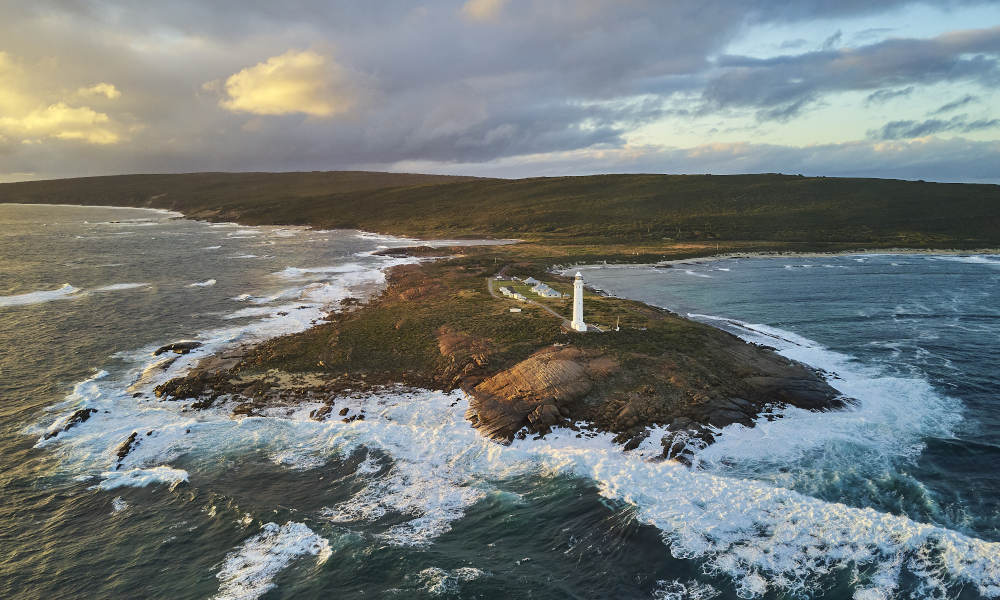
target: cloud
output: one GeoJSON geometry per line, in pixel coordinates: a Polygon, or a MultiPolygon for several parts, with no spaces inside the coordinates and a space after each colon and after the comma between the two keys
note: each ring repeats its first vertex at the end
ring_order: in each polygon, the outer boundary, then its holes
{"type": "Polygon", "coordinates": [[[66,140],[79,140],[93,144],[112,144],[118,142],[120,135],[111,129],[111,121],[108,115],[95,111],[88,107],[71,107],[61,101],[43,108],[33,110],[26,114],[18,117],[0,117],[0,130],[20,137],[24,143],[46,138],[54,138],[66,140]]]}
{"type": "Polygon", "coordinates": [[[226,97],[219,101],[220,106],[234,112],[245,112],[260,115],[282,115],[298,113],[318,117],[328,117],[349,110],[355,101],[347,85],[345,72],[339,65],[319,53],[309,50],[300,51],[290,50],[283,54],[269,58],[265,61],[243,69],[227,78],[224,84],[226,97]]]}
{"type": "MultiPolygon", "coordinates": [[[[10,138],[24,144],[33,144],[52,139],[81,141],[89,144],[104,145],[117,143],[122,139],[121,128],[109,115],[86,106],[72,106],[55,94],[33,86],[29,75],[38,69],[27,69],[7,53],[0,52],[0,79],[5,82],[0,94],[0,138],[10,138]]],[[[103,94],[110,98],[117,90],[109,84],[97,84],[103,94]]]]}
{"type": "MultiPolygon", "coordinates": [[[[0,2],[0,40],[25,63],[12,93],[6,75],[0,72],[0,117],[37,122],[33,134],[11,123],[0,130],[3,170],[52,176],[140,171],[378,169],[414,161],[441,169],[477,168],[525,157],[580,153],[581,164],[598,171],[615,169],[614,153],[635,138],[676,145],[782,139],[793,127],[769,124],[793,119],[817,106],[852,111],[843,127],[809,121],[817,144],[884,125],[878,103],[909,95],[890,119],[923,121],[944,100],[927,86],[959,82],[962,92],[981,96],[984,107],[999,83],[997,34],[988,29],[916,40],[915,25],[897,18],[912,6],[942,18],[928,26],[939,32],[964,21],[965,0],[772,0],[665,2],[658,0],[443,0],[358,2],[350,0],[232,0],[137,3],[121,0],[0,2]],[[783,39],[793,39],[777,58],[726,56],[727,47],[774,48],[783,39]],[[858,24],[895,26],[890,40],[882,28],[865,37],[852,33],[858,24]],[[869,97],[872,108],[836,95],[847,90],[869,97]],[[840,28],[844,35],[821,52],[824,38],[840,28]],[[113,83],[117,99],[94,88],[97,82],[113,83]],[[605,168],[583,155],[609,157],[605,168]]],[[[805,147],[790,147],[780,155],[793,163],[805,147]]],[[[740,164],[761,164],[740,153],[731,157],[740,164]]],[[[708,160],[719,153],[702,153],[707,168],[718,169],[708,160]]],[[[767,170],[785,169],[769,162],[767,170]]]]}
{"type": "Polygon", "coordinates": [[[979,97],[972,95],[965,95],[965,96],[954,101],[945,104],[933,111],[928,114],[930,115],[936,115],[945,113],[979,101],[979,97]]]}
{"type": "Polygon", "coordinates": [[[841,44],[843,36],[840,29],[823,41],[822,48],[824,51],[831,50],[835,48],[841,44]]]}
{"type": "Polygon", "coordinates": [[[881,89],[871,93],[864,100],[865,105],[881,104],[897,98],[906,97],[910,96],[914,90],[914,86],[909,86],[899,89],[881,89]]]}
{"type": "Polygon", "coordinates": [[[121,92],[112,84],[101,82],[88,87],[82,87],[76,93],[81,96],[103,96],[108,99],[116,99],[121,96],[121,92]]]}
{"type": "Polygon", "coordinates": [[[801,38],[794,39],[788,40],[782,42],[779,47],[781,49],[794,49],[801,48],[808,45],[808,40],[801,38]]]}
{"type": "Polygon", "coordinates": [[[863,91],[902,86],[962,81],[978,83],[990,87],[1000,87],[1000,25],[993,28],[952,32],[928,39],[897,38],[858,48],[845,48],[763,59],[744,56],[722,55],[716,61],[720,74],[712,78],[706,86],[703,97],[708,106],[717,109],[731,107],[756,108],[759,120],[787,119],[799,113],[822,94],[847,91],[863,91]]]}
{"type": "Polygon", "coordinates": [[[466,18],[476,21],[490,21],[496,19],[502,11],[508,0],[469,0],[463,4],[461,11],[466,18]]]}
{"type": "Polygon", "coordinates": [[[960,115],[947,120],[931,119],[922,121],[908,120],[899,120],[886,123],[881,129],[868,131],[868,137],[872,139],[887,140],[918,138],[940,133],[952,131],[963,133],[970,133],[985,129],[1000,127],[1000,119],[981,119],[969,122],[966,115],[960,115]]]}

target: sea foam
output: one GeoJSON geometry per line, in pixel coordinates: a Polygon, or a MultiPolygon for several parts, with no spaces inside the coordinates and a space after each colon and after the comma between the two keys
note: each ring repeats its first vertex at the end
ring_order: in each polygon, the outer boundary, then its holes
{"type": "MultiPolygon", "coordinates": [[[[791,464],[817,447],[815,439],[798,443],[801,428],[783,425],[815,415],[788,413],[769,431],[761,421],[761,434],[727,427],[717,445],[697,453],[702,469],[691,469],[670,461],[651,461],[658,451],[655,439],[626,454],[606,433],[578,439],[573,431],[559,430],[541,440],[519,440],[505,447],[481,438],[463,417],[468,401],[458,392],[385,393],[369,397],[338,400],[338,405],[367,412],[365,420],[315,422],[308,418],[309,405],[291,415],[232,419],[226,407],[182,414],[179,403],[135,401],[122,392],[122,384],[95,378],[78,387],[73,404],[101,408],[99,427],[86,422],[57,437],[65,462],[79,471],[115,461],[114,450],[132,430],[156,430],[125,458],[125,472],[108,472],[103,483],[157,481],[149,474],[178,455],[212,456],[265,446],[280,464],[314,466],[319,458],[369,453],[356,473],[364,486],[353,498],[327,507],[323,515],[342,526],[385,524],[379,538],[390,544],[425,546],[445,532],[475,503],[501,490],[507,478],[528,474],[543,476],[567,475],[594,480],[603,496],[632,508],[640,521],[660,528],[673,556],[698,561],[707,573],[730,578],[740,595],[753,598],[773,589],[804,595],[832,571],[858,568],[858,597],[893,596],[904,579],[925,587],[973,585],[985,597],[1000,597],[1000,545],[892,514],[820,500],[770,482],[727,474],[723,458],[741,460],[769,448],[794,447],[775,460],[791,464]]],[[[256,597],[272,587],[274,575],[303,552],[285,549],[324,547],[303,524],[273,525],[229,556],[220,574],[220,597],[256,597]]],[[[302,319],[271,318],[242,326],[206,332],[204,352],[305,327],[302,319]]],[[[816,361],[831,360],[828,351],[790,332],[731,322],[790,356],[816,361]]],[[[894,428],[919,429],[926,425],[924,418],[896,410],[894,428]]],[[[185,354],[161,378],[169,378],[189,369],[195,358],[185,354]]],[[[857,416],[846,410],[842,434],[856,435],[857,416]]],[[[882,391],[905,396],[915,389],[903,383],[882,391]]],[[[816,430],[822,419],[838,418],[839,412],[816,415],[816,430]]],[[[837,385],[851,385],[850,375],[837,385]]]]}
{"type": "Polygon", "coordinates": [[[274,587],[274,577],[298,557],[308,555],[316,556],[317,564],[323,564],[331,555],[330,542],[315,533],[303,523],[289,522],[281,526],[272,522],[264,525],[261,532],[245,541],[238,549],[228,555],[216,576],[220,583],[219,593],[214,597],[218,600],[252,600],[258,598],[274,587]]]}
{"type": "Polygon", "coordinates": [[[145,487],[151,484],[162,483],[168,484],[171,490],[181,483],[188,481],[188,471],[173,468],[166,466],[159,466],[145,469],[138,468],[121,471],[107,471],[102,473],[103,481],[96,486],[103,490],[110,490],[125,487],[145,487]]]}

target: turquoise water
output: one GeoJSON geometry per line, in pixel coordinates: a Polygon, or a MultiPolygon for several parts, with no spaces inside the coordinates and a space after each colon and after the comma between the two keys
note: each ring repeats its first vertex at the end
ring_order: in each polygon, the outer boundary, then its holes
{"type": "Polygon", "coordinates": [[[731,261],[659,269],[626,267],[585,269],[588,284],[690,313],[830,371],[831,383],[860,401],[853,410],[821,414],[787,411],[753,429],[727,428],[716,445],[696,452],[696,468],[648,460],[658,449],[653,441],[626,455],[604,437],[578,438],[565,432],[504,447],[483,440],[465,423],[462,395],[397,390],[337,402],[368,414],[364,421],[314,423],[306,406],[275,409],[267,417],[233,420],[226,409],[195,411],[150,397],[149,388],[209,352],[306,327],[342,298],[372,293],[392,260],[369,255],[376,248],[412,242],[363,234],[212,225],[139,210],[0,205],[0,445],[1,598],[458,598],[999,597],[996,381],[997,257],[872,257],[731,261]],[[193,338],[206,344],[162,373],[142,378],[157,345],[193,338]],[[80,408],[96,409],[89,420],[44,441],[80,408]],[[115,448],[134,431],[141,442],[117,470],[115,448]]]}

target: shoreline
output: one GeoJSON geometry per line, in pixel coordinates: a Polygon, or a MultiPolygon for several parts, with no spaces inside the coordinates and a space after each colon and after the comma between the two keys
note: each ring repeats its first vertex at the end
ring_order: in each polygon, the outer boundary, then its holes
{"type": "Polygon", "coordinates": [[[63,203],[32,203],[10,202],[0,202],[0,206],[6,205],[31,207],[32,206],[50,206],[61,207],[84,208],[106,209],[121,210],[131,210],[152,211],[168,217],[186,219],[187,217],[181,212],[169,209],[150,207],[126,206],[102,205],[79,204],[63,203]]]}
{"type": "MultiPolygon", "coordinates": [[[[550,316],[532,314],[532,330],[497,332],[478,322],[485,311],[508,323],[507,301],[485,298],[481,277],[493,275],[501,258],[526,273],[552,267],[554,256],[533,256],[537,241],[483,240],[484,244],[440,246],[427,259],[431,244],[459,240],[415,240],[391,236],[395,240],[420,244],[382,250],[417,259],[417,264],[385,265],[386,286],[359,303],[330,312],[323,321],[304,330],[224,348],[189,365],[189,370],[155,386],[156,397],[192,402],[191,408],[208,408],[218,400],[231,404],[234,417],[258,415],[269,408],[325,399],[325,409],[317,409],[316,420],[330,418],[334,402],[345,395],[397,385],[443,391],[462,389],[470,399],[469,421],[487,437],[504,442],[529,435],[543,436],[554,428],[584,422],[594,429],[610,432],[627,451],[638,446],[656,426],[673,432],[663,440],[665,458],[680,438],[712,443],[716,431],[734,422],[749,426],[775,403],[822,411],[844,406],[846,402],[813,367],[785,359],[766,347],[756,346],[709,325],[639,301],[596,297],[588,302],[596,323],[603,305],[606,319],[617,311],[629,312],[623,333],[570,336],[550,316]],[[459,298],[476,299],[460,315],[459,298]],[[389,317],[395,331],[376,328],[389,317]],[[346,340],[349,359],[337,356],[346,340]],[[339,341],[330,348],[324,338],[332,334],[339,341]],[[309,381],[314,385],[290,385],[292,380],[309,381]],[[363,359],[349,357],[364,348],[363,359]],[[410,318],[410,312],[421,312],[419,321],[410,318]]],[[[726,256],[710,255],[666,262],[712,261],[726,256]]],[[[743,252],[734,255],[786,256],[805,253],[743,252]]],[[[390,236],[349,229],[373,240],[390,236]]],[[[682,245],[677,250],[691,252],[691,245],[682,245]]]]}
{"type": "Polygon", "coordinates": [[[582,263],[567,267],[559,267],[555,272],[561,273],[578,268],[589,269],[616,266],[635,266],[653,267],[669,265],[712,262],[731,259],[798,258],[819,258],[840,256],[889,255],[1000,255],[1000,248],[956,249],[901,248],[845,250],[824,252],[820,251],[771,251],[731,252],[680,259],[674,259],[645,263],[608,262],[604,264],[582,263]]]}
{"type": "Polygon", "coordinates": [[[327,322],[296,334],[269,339],[242,350],[238,360],[222,363],[208,359],[189,373],[156,386],[155,395],[163,400],[192,402],[191,408],[208,408],[218,401],[232,407],[233,417],[261,415],[271,408],[318,401],[323,404],[310,415],[316,421],[341,418],[346,424],[365,416],[339,405],[347,398],[396,386],[448,392],[461,389],[469,400],[467,419],[485,437],[505,443],[531,436],[542,437],[560,427],[608,432],[625,451],[638,447],[657,428],[670,430],[661,442],[664,458],[685,459],[686,442],[711,443],[719,429],[735,422],[751,427],[758,416],[777,403],[815,410],[837,409],[848,403],[816,370],[717,329],[635,300],[594,298],[591,306],[605,304],[632,312],[632,326],[620,333],[573,335],[561,329],[561,320],[528,308],[536,333],[506,332],[507,341],[485,332],[477,318],[487,310],[497,319],[506,319],[508,301],[486,296],[482,270],[470,276],[468,261],[488,262],[484,247],[462,247],[459,255],[386,269],[387,287],[367,302],[329,315],[327,322]],[[470,297],[481,294],[475,303],[458,306],[452,299],[470,297]],[[379,322],[392,328],[379,330],[379,322]]]}

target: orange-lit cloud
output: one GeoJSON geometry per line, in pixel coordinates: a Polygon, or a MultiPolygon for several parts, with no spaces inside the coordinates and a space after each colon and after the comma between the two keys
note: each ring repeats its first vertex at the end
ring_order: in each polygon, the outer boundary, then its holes
{"type": "MultiPolygon", "coordinates": [[[[275,56],[253,66],[245,68],[226,79],[224,83],[225,98],[220,101],[220,106],[235,112],[245,112],[260,115],[279,115],[299,113],[317,117],[327,117],[347,111],[354,103],[354,98],[348,86],[345,72],[338,64],[317,52],[289,50],[283,54],[275,56]]],[[[214,82],[209,82],[205,87],[210,89],[214,82]]]]}
{"type": "Polygon", "coordinates": [[[121,92],[112,84],[102,82],[86,87],[80,88],[77,93],[81,96],[103,96],[108,99],[116,99],[121,96],[121,92]]]}
{"type": "MultiPolygon", "coordinates": [[[[36,143],[49,139],[75,140],[98,145],[114,144],[122,139],[121,128],[109,115],[87,106],[71,106],[67,100],[49,91],[35,89],[28,80],[25,68],[8,54],[0,51],[0,80],[5,81],[0,91],[0,136],[24,144],[36,143]]],[[[118,98],[121,94],[112,84],[100,83],[77,91],[77,95],[101,95],[108,99],[118,98]]]]}
{"type": "Polygon", "coordinates": [[[112,129],[113,125],[109,116],[87,107],[71,107],[61,101],[46,107],[35,109],[18,117],[0,117],[0,130],[21,138],[22,142],[29,142],[47,138],[53,138],[69,140],[79,140],[93,144],[111,144],[120,141],[120,135],[112,129]]]}
{"type": "Polygon", "coordinates": [[[461,11],[464,16],[470,19],[478,21],[490,21],[496,19],[502,11],[508,0],[469,0],[462,6],[461,11]]]}

